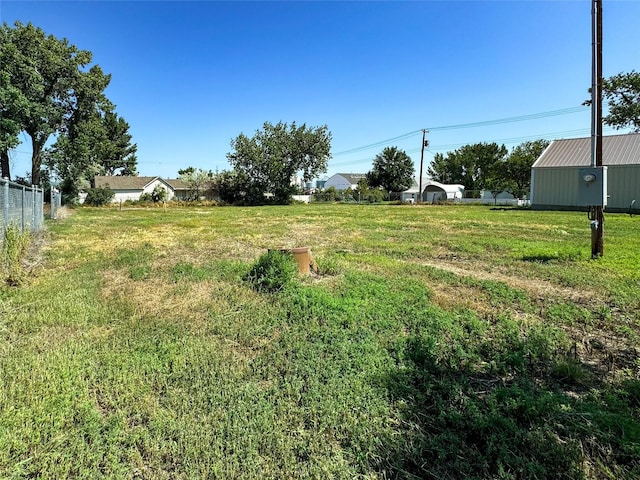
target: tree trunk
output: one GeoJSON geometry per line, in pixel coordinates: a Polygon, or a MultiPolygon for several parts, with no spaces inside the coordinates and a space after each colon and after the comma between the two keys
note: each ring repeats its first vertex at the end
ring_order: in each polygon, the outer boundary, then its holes
{"type": "Polygon", "coordinates": [[[9,160],[8,150],[3,149],[0,153],[0,176],[4,178],[11,180],[9,160]]]}
{"type": "Polygon", "coordinates": [[[36,135],[32,135],[32,160],[31,181],[32,185],[40,185],[41,177],[41,172],[42,158],[43,148],[47,138],[42,139],[38,139],[36,135]]]}

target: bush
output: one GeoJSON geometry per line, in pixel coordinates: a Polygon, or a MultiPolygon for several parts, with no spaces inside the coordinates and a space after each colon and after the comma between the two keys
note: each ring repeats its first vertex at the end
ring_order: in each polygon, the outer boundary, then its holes
{"type": "Polygon", "coordinates": [[[160,185],[156,185],[152,193],[146,192],[142,193],[139,198],[139,202],[151,202],[155,203],[167,201],[168,194],[166,190],[160,185]]]}
{"type": "Polygon", "coordinates": [[[102,206],[107,204],[111,202],[115,196],[115,193],[107,186],[103,187],[98,187],[87,190],[87,195],[84,204],[92,206],[102,206]]]}
{"type": "Polygon", "coordinates": [[[154,203],[163,202],[167,200],[168,195],[167,190],[164,189],[161,185],[157,185],[151,194],[151,199],[154,203]]]}
{"type": "Polygon", "coordinates": [[[270,251],[261,256],[252,267],[250,271],[245,275],[244,279],[252,284],[253,288],[258,291],[271,293],[283,290],[292,283],[298,272],[298,268],[291,255],[284,252],[276,251],[270,251]]]}

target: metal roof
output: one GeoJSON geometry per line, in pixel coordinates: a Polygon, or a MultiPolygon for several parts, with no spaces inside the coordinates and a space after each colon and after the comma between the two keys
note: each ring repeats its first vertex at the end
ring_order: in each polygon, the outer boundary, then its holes
{"type": "Polygon", "coordinates": [[[346,179],[349,183],[353,184],[357,184],[360,180],[365,179],[366,179],[366,174],[362,173],[339,173],[336,175],[339,175],[346,179]]]}
{"type": "MultiPolygon", "coordinates": [[[[545,150],[531,168],[563,167],[587,167],[591,165],[591,137],[574,139],[554,140],[545,150]]],[[[623,134],[603,137],[603,166],[640,165],[640,134],[623,134]]]]}

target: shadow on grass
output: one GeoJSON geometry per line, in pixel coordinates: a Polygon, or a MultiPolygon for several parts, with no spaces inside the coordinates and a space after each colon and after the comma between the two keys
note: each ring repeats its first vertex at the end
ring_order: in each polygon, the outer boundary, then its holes
{"type": "Polygon", "coordinates": [[[553,255],[541,254],[539,255],[532,255],[522,256],[522,260],[526,262],[539,263],[547,263],[561,259],[558,255],[553,255]]]}
{"type": "Polygon", "coordinates": [[[398,408],[400,430],[386,442],[380,466],[384,478],[490,479],[593,478],[640,478],[640,423],[637,416],[640,403],[640,381],[629,381],[613,389],[602,385],[589,389],[563,385],[553,378],[554,365],[550,366],[548,379],[536,378],[526,372],[487,377],[462,369],[440,366],[430,351],[432,345],[409,338],[404,353],[404,365],[391,373],[384,382],[393,402],[398,408]]]}
{"type": "Polygon", "coordinates": [[[564,262],[570,262],[579,260],[581,256],[580,252],[563,252],[561,253],[543,253],[527,255],[523,256],[522,260],[526,262],[536,263],[540,263],[547,264],[545,263],[564,262]]]}

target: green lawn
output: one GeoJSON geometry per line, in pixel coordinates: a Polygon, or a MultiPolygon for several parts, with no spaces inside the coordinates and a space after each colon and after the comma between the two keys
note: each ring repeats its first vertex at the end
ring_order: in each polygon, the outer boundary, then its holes
{"type": "Polygon", "coordinates": [[[49,224],[42,262],[31,270],[29,281],[20,287],[0,287],[0,478],[337,478],[532,479],[555,478],[640,478],[640,217],[606,215],[604,258],[590,260],[589,222],[585,214],[496,209],[474,206],[300,205],[287,207],[214,207],[127,209],[79,209],[68,217],[49,224]],[[278,293],[259,293],[243,278],[270,247],[310,246],[322,274],[299,279],[278,293]]]}

